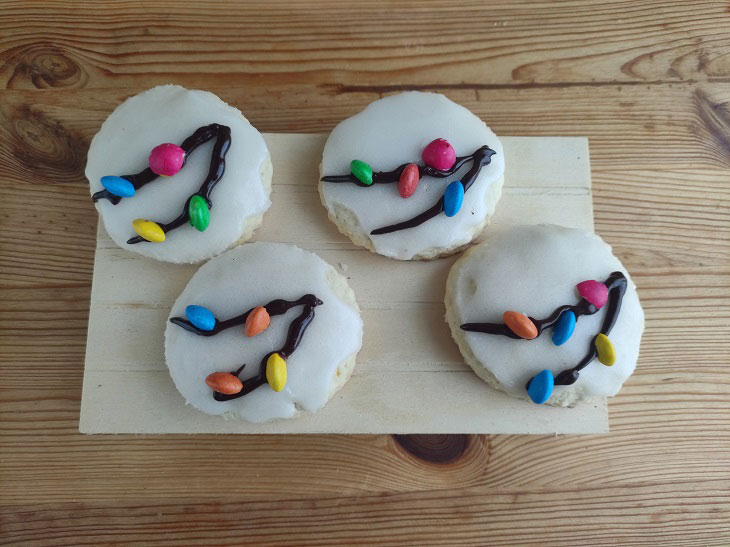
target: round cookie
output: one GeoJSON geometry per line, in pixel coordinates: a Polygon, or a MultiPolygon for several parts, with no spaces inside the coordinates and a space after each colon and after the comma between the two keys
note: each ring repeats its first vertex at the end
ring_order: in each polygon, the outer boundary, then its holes
{"type": "Polygon", "coordinates": [[[327,139],[320,168],[319,190],[322,202],[335,225],[356,244],[382,255],[402,260],[434,258],[456,252],[475,238],[487,224],[501,195],[504,169],[504,155],[500,141],[484,122],[464,107],[437,93],[406,92],[376,100],[359,113],[339,123],[327,139]],[[374,171],[372,184],[368,184],[370,170],[374,171]],[[408,163],[419,166],[406,169],[408,163]]]}
{"type": "Polygon", "coordinates": [[[254,422],[293,417],[321,409],[349,378],[362,342],[363,325],[354,294],[343,277],[317,255],[288,244],[255,242],[237,247],[211,260],[199,269],[173,305],[165,333],[165,354],[168,368],[178,390],[189,404],[208,414],[228,416],[254,422]]]}
{"type": "Polygon", "coordinates": [[[272,165],[267,147],[261,135],[238,110],[211,93],[172,85],[153,88],[128,99],[115,109],[92,140],[88,155],[86,174],[94,200],[108,234],[120,247],[159,260],[178,263],[196,263],[216,255],[252,236],[270,205],[272,165]]]}
{"type": "Polygon", "coordinates": [[[479,376],[492,386],[513,396],[557,406],[574,406],[577,402],[616,395],[624,382],[635,370],[644,323],[644,316],[634,284],[620,261],[612,254],[610,246],[594,233],[552,225],[515,227],[471,249],[453,265],[448,277],[445,301],[447,322],[465,360],[479,376]]]}

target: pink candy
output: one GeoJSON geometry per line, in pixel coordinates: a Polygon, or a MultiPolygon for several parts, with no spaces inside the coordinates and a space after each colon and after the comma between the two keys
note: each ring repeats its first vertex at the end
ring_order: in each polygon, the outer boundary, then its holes
{"type": "Polygon", "coordinates": [[[163,176],[173,176],[182,168],[184,161],[185,153],[182,148],[172,143],[165,143],[154,147],[149,156],[149,165],[151,170],[156,174],[163,176]]]}
{"type": "Polygon", "coordinates": [[[422,153],[422,158],[425,164],[436,169],[444,171],[450,169],[454,164],[456,160],[456,156],[454,148],[449,142],[444,139],[439,138],[432,141],[425,147],[422,153]]]}
{"type": "Polygon", "coordinates": [[[585,280],[576,285],[579,295],[598,309],[604,306],[607,301],[608,295],[608,290],[605,284],[594,280],[585,280]]]}

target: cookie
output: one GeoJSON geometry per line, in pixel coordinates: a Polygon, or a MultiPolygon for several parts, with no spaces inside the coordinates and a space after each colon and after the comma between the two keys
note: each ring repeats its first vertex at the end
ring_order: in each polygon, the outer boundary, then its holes
{"type": "Polygon", "coordinates": [[[320,168],[319,193],[329,217],[339,230],[357,244],[384,256],[403,260],[435,258],[457,252],[479,235],[493,214],[501,193],[504,169],[504,155],[500,141],[484,122],[468,110],[440,94],[417,92],[405,92],[375,101],[359,113],[338,124],[327,139],[320,168]]]}
{"type": "Polygon", "coordinates": [[[445,299],[447,324],[466,361],[480,377],[496,388],[516,397],[557,406],[572,406],[579,402],[616,395],[635,369],[644,325],[644,317],[635,286],[626,270],[607,244],[594,233],[551,225],[517,227],[493,237],[466,252],[453,266],[449,274],[445,299]]]}
{"type": "Polygon", "coordinates": [[[250,239],[270,205],[272,167],[269,152],[262,136],[239,111],[211,93],[172,85],[153,88],[126,100],[112,112],[93,139],[89,150],[86,171],[92,196],[108,234],[120,247],[157,260],[179,263],[196,263],[216,255],[236,244],[250,239]]]}
{"type": "Polygon", "coordinates": [[[355,364],[355,357],[361,346],[363,326],[354,294],[343,277],[317,255],[288,244],[259,242],[241,245],[205,263],[192,278],[172,307],[165,333],[165,357],[172,379],[187,402],[207,414],[227,416],[253,422],[296,417],[305,412],[317,412],[347,382],[355,364]]]}

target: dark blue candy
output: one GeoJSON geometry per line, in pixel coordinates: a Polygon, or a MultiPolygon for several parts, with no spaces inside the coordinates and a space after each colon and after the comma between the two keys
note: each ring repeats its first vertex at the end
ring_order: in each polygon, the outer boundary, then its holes
{"type": "Polygon", "coordinates": [[[100,182],[105,189],[112,194],[121,197],[130,197],[134,196],[136,191],[134,186],[129,180],[116,176],[103,176],[100,182]]]}
{"type": "Polygon", "coordinates": [[[576,317],[573,311],[569,310],[565,310],[560,316],[554,327],[552,338],[553,343],[557,346],[560,346],[570,338],[574,331],[576,323],[576,317]]]}
{"type": "Polygon", "coordinates": [[[546,402],[552,393],[554,384],[554,378],[552,372],[548,370],[543,370],[530,381],[527,389],[530,399],[537,404],[542,404],[546,402]]]}
{"type": "Polygon", "coordinates": [[[194,305],[190,305],[186,307],[185,312],[187,319],[197,328],[204,331],[209,331],[214,329],[216,324],[216,319],[212,312],[205,307],[194,305]]]}
{"type": "Polygon", "coordinates": [[[460,209],[462,205],[464,197],[464,187],[461,181],[452,181],[447,187],[444,194],[444,212],[447,217],[452,217],[456,215],[460,209]]]}

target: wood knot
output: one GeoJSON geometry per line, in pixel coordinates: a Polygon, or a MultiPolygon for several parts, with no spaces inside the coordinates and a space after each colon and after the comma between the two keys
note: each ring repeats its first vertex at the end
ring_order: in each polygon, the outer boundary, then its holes
{"type": "Polygon", "coordinates": [[[710,96],[699,88],[694,94],[695,111],[700,122],[700,136],[702,131],[708,133],[714,143],[711,150],[714,156],[723,167],[730,165],[730,110],[729,103],[725,102],[714,102],[710,96]]]}
{"type": "Polygon", "coordinates": [[[396,442],[407,452],[419,459],[431,463],[443,464],[450,463],[460,458],[465,452],[469,444],[469,436],[462,434],[421,434],[419,435],[392,435],[396,442]]]}
{"type": "Polygon", "coordinates": [[[84,154],[87,146],[82,137],[72,134],[61,123],[26,105],[13,109],[9,119],[2,120],[10,135],[10,142],[14,156],[32,176],[27,177],[29,181],[46,184],[63,183],[74,183],[83,178],[84,154]]]}
{"type": "Polygon", "coordinates": [[[7,87],[18,87],[18,82],[24,80],[31,83],[33,87],[39,89],[81,87],[88,81],[88,75],[80,65],[71,57],[69,53],[55,46],[36,44],[12,51],[6,56],[8,63],[16,65],[7,87]]]}

